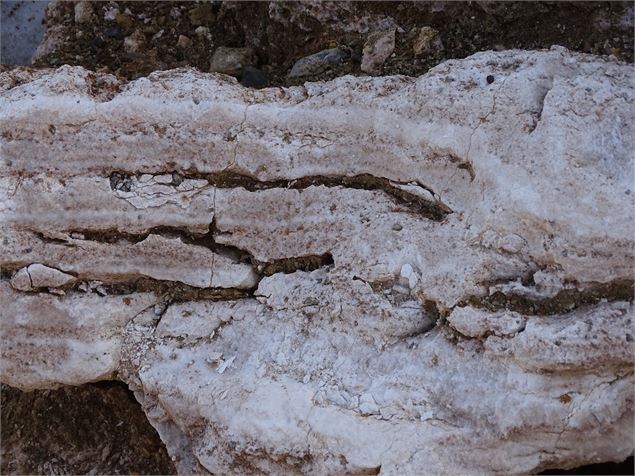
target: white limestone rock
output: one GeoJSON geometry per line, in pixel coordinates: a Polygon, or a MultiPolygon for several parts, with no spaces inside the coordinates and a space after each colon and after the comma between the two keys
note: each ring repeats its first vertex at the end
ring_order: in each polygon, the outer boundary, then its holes
{"type": "Polygon", "coordinates": [[[127,322],[144,309],[153,306],[157,299],[153,294],[145,293],[102,297],[97,294],[76,294],[60,297],[45,293],[35,294],[25,294],[14,291],[5,283],[0,283],[0,329],[3,340],[1,348],[0,371],[2,382],[24,390],[39,388],[55,388],[65,385],[75,385],[112,378],[119,366],[123,339],[123,328],[127,322]]]}
{"type": "Polygon", "coordinates": [[[51,267],[36,263],[20,269],[19,269],[10,280],[10,284],[15,290],[26,291],[44,287],[60,287],[75,281],[75,277],[51,267]]]}
{"type": "Polygon", "coordinates": [[[524,474],[603,461],[619,461],[633,453],[633,264],[634,208],[632,187],[634,102],[633,71],[629,65],[555,48],[544,52],[487,52],[441,64],[422,77],[344,77],[290,88],[244,89],[232,79],[187,69],[159,72],[129,83],[71,66],[46,71],[7,71],[0,73],[0,264],[5,271],[2,286],[2,381],[25,389],[84,383],[115,375],[130,385],[183,474],[243,473],[524,474]],[[37,265],[70,274],[81,283],[60,285],[66,296],[53,295],[49,284],[34,289],[25,272],[37,265]]]}
{"type": "Polygon", "coordinates": [[[477,337],[484,337],[488,335],[505,336],[503,337],[512,336],[524,330],[526,325],[526,317],[516,312],[506,311],[491,312],[483,309],[477,309],[469,307],[456,307],[447,318],[450,325],[464,336],[472,338],[477,337]]]}
{"type": "Polygon", "coordinates": [[[213,219],[213,197],[216,190],[204,180],[182,180],[178,174],[154,176],[142,183],[138,177],[116,177],[75,176],[68,178],[45,177],[13,179],[8,177],[0,177],[0,189],[4,195],[12,199],[0,202],[0,219],[5,223],[46,233],[58,230],[73,230],[116,231],[131,234],[143,234],[154,228],[167,227],[181,228],[195,234],[203,234],[209,231],[209,226],[213,219]],[[170,177],[170,183],[159,183],[160,177],[170,177]],[[82,208],[74,206],[81,195],[82,208]]]}

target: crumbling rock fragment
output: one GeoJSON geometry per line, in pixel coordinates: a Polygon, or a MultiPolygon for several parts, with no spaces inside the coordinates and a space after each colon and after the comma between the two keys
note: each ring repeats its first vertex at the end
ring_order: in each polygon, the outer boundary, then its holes
{"type": "Polygon", "coordinates": [[[156,73],[128,84],[79,68],[0,72],[0,220],[0,265],[6,270],[1,287],[2,381],[23,389],[47,388],[117,377],[130,385],[182,474],[308,473],[329,474],[522,474],[601,461],[619,461],[633,453],[633,190],[633,71],[629,65],[555,48],[549,51],[481,53],[464,60],[445,62],[421,77],[352,77],[288,88],[246,89],[230,78],[184,69],[156,73]],[[65,283],[65,296],[52,295],[48,287],[15,285],[17,278],[38,265],[86,282],[100,281],[103,293],[65,283]]]}
{"type": "Polygon", "coordinates": [[[386,59],[393,53],[395,46],[395,36],[396,28],[392,28],[374,32],[369,35],[364,46],[361,66],[361,70],[366,73],[375,74],[379,72],[379,69],[386,59]]]}
{"type": "Polygon", "coordinates": [[[34,263],[17,271],[11,279],[10,283],[13,288],[20,291],[28,291],[43,287],[60,287],[75,281],[75,277],[66,273],[60,271],[56,269],[38,263],[34,263]]]}

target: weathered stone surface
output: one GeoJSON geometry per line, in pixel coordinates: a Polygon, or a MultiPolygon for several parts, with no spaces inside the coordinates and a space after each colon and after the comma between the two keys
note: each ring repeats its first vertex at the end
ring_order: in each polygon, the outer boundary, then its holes
{"type": "Polygon", "coordinates": [[[340,48],[333,48],[324,50],[300,59],[295,62],[289,73],[289,77],[293,78],[297,78],[309,76],[321,73],[330,67],[335,66],[345,61],[350,57],[351,54],[340,48]]]}
{"type": "Polygon", "coordinates": [[[0,201],[0,212],[3,223],[24,227],[43,233],[78,230],[113,231],[136,234],[146,233],[154,228],[169,226],[186,230],[191,233],[203,234],[209,231],[209,225],[213,219],[213,198],[215,189],[204,180],[181,180],[179,176],[165,175],[133,177],[118,177],[76,176],[62,179],[40,175],[35,178],[22,178],[18,181],[5,177],[0,180],[0,188],[4,196],[10,196],[11,200],[0,201]],[[82,197],[82,208],[76,208],[77,195],[82,197]]]}
{"type": "Polygon", "coordinates": [[[75,293],[69,296],[59,297],[46,293],[26,294],[13,291],[6,283],[0,283],[0,312],[2,339],[0,366],[3,383],[23,389],[38,388],[55,388],[60,386],[111,378],[118,368],[123,337],[123,326],[137,314],[157,302],[157,297],[149,293],[136,293],[128,295],[102,296],[95,293],[75,293]]]}
{"type": "Polygon", "coordinates": [[[75,4],[74,9],[74,19],[75,23],[86,23],[90,22],[93,18],[93,12],[92,7],[89,1],[80,1],[75,4]]]}
{"type": "Polygon", "coordinates": [[[55,266],[65,272],[72,273],[80,279],[93,279],[116,282],[129,280],[139,277],[145,277],[157,280],[179,282],[193,287],[250,288],[257,284],[257,277],[249,265],[235,262],[227,256],[213,252],[205,247],[186,243],[179,237],[169,238],[161,235],[151,234],[136,243],[122,239],[112,243],[68,237],[62,234],[56,236],[52,242],[33,233],[8,230],[1,231],[2,241],[0,249],[4,257],[4,266],[21,267],[33,262],[55,266]]]}
{"type": "Polygon", "coordinates": [[[413,51],[416,56],[422,56],[426,54],[432,53],[443,48],[443,45],[438,31],[430,27],[424,26],[420,30],[413,44],[413,51]]]}
{"type": "Polygon", "coordinates": [[[396,28],[390,28],[390,29],[374,32],[369,35],[364,46],[361,66],[361,70],[368,73],[378,73],[381,66],[388,57],[393,53],[395,46],[395,36],[396,28]]]}
{"type": "Polygon", "coordinates": [[[34,290],[43,287],[60,287],[75,281],[75,277],[66,273],[64,273],[54,268],[35,263],[21,269],[17,271],[10,281],[12,287],[17,290],[24,291],[34,290]]]}
{"type": "Polygon", "coordinates": [[[217,72],[232,75],[239,75],[246,66],[254,65],[257,59],[255,52],[252,48],[246,47],[240,48],[221,47],[217,48],[212,56],[210,64],[210,72],[217,72]]]}
{"type": "Polygon", "coordinates": [[[485,53],[440,65],[421,77],[352,78],[282,89],[249,90],[226,78],[184,69],[154,74],[131,83],[71,67],[33,73],[17,70],[0,73],[1,193],[0,197],[2,288],[2,381],[26,389],[82,383],[116,375],[132,387],[182,473],[250,473],[521,474],[600,461],[620,461],[633,452],[633,208],[632,175],[633,72],[631,66],[555,48],[550,51],[485,53]],[[78,281],[63,285],[64,296],[15,289],[7,283],[12,274],[37,263],[71,275],[78,281]]]}

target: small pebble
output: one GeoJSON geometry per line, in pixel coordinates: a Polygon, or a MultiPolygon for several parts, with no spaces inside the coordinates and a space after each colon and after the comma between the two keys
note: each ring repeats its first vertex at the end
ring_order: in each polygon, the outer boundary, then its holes
{"type": "Polygon", "coordinates": [[[247,47],[241,48],[219,47],[215,51],[211,59],[209,71],[221,73],[236,76],[241,74],[245,67],[255,64],[257,60],[255,52],[252,48],[247,47]]]}
{"type": "Polygon", "coordinates": [[[177,46],[182,49],[186,49],[190,47],[192,43],[190,39],[187,36],[183,35],[179,35],[178,41],[177,42],[177,46]]]}
{"type": "Polygon", "coordinates": [[[317,53],[302,58],[296,61],[288,75],[291,78],[297,78],[317,75],[325,71],[331,67],[342,63],[350,59],[350,54],[341,48],[333,48],[331,49],[323,50],[317,53]]]}
{"type": "Polygon", "coordinates": [[[109,21],[114,21],[116,18],[120,13],[118,9],[113,7],[105,11],[104,18],[104,20],[109,21]]]}
{"type": "Polygon", "coordinates": [[[90,2],[86,1],[81,1],[76,3],[74,9],[74,19],[75,23],[79,24],[83,24],[88,23],[92,20],[93,11],[90,2]]]}
{"type": "Polygon", "coordinates": [[[210,36],[210,32],[209,28],[201,26],[199,26],[194,31],[197,36],[202,37],[208,37],[210,36]]]}
{"type": "Polygon", "coordinates": [[[428,54],[432,54],[444,48],[440,38],[438,30],[426,26],[421,28],[419,33],[413,45],[413,51],[416,57],[420,57],[428,54]]]}
{"type": "Polygon", "coordinates": [[[140,52],[144,50],[146,41],[145,36],[139,29],[124,39],[124,49],[126,52],[133,53],[140,52]]]}
{"type": "Polygon", "coordinates": [[[209,24],[214,21],[215,17],[213,10],[211,5],[206,3],[195,6],[188,13],[191,24],[195,26],[209,24]]]}
{"type": "Polygon", "coordinates": [[[134,25],[134,21],[133,19],[130,15],[124,14],[118,14],[115,19],[115,20],[118,25],[118,26],[127,31],[133,30],[132,29],[134,25]]]}

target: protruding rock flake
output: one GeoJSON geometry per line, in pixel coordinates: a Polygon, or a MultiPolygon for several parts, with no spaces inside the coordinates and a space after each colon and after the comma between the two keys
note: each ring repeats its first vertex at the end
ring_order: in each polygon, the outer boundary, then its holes
{"type": "MultiPolygon", "coordinates": [[[[604,461],[621,461],[633,453],[633,292],[635,213],[632,189],[635,77],[630,64],[555,48],[548,51],[486,52],[440,64],[423,76],[344,77],[285,88],[248,89],[229,76],[184,69],[157,72],[130,82],[79,67],[0,71],[0,281],[1,381],[21,389],[46,389],[116,378],[129,384],[182,474],[525,474],[604,461]]],[[[364,63],[374,75],[394,49],[396,26],[375,28],[364,51],[364,63]]],[[[78,24],[104,14],[118,24],[126,13],[81,1],[73,11],[78,24]]],[[[235,75],[258,59],[249,51],[227,51],[220,71],[235,75]]],[[[407,41],[420,55],[442,46],[435,30],[427,27],[407,41]]],[[[293,76],[345,60],[332,52],[294,65],[293,76]]],[[[197,26],[216,22],[215,9],[199,6],[189,13],[197,26]]],[[[201,26],[188,39],[203,42],[201,26]]]]}

